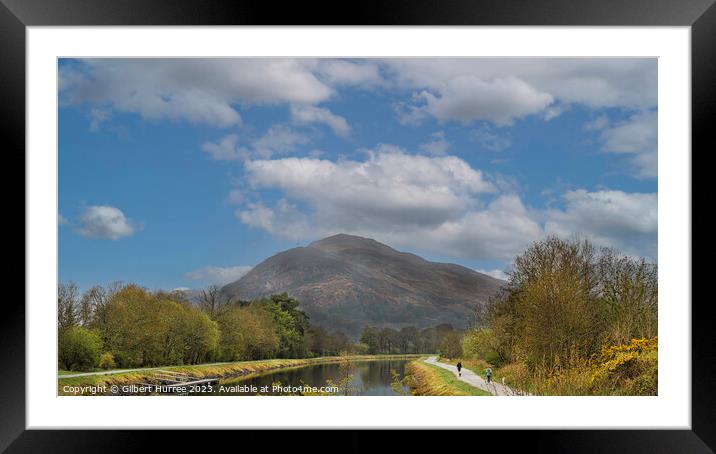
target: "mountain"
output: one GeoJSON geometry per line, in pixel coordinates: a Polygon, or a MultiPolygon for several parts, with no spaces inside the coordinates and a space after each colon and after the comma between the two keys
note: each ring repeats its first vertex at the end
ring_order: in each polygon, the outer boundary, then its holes
{"type": "Polygon", "coordinates": [[[397,251],[386,245],[371,239],[344,234],[339,234],[312,243],[306,247],[298,247],[277,254],[263,261],[238,280],[225,286],[222,291],[233,297],[248,300],[284,292],[299,300],[301,307],[311,318],[311,322],[330,330],[341,330],[356,338],[366,325],[398,328],[408,325],[426,327],[448,322],[457,328],[465,327],[477,304],[483,304],[505,282],[455,264],[430,262],[416,255],[397,251]]]}

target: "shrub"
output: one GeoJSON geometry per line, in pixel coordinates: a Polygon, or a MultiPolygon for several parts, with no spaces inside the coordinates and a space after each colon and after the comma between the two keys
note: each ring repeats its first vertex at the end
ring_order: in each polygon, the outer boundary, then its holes
{"type": "Polygon", "coordinates": [[[655,337],[650,339],[632,339],[628,344],[606,346],[601,349],[600,353],[593,358],[594,366],[590,382],[591,387],[595,392],[640,395],[657,395],[657,361],[658,341],[655,337]]]}
{"type": "Polygon", "coordinates": [[[106,352],[101,355],[99,362],[99,367],[103,369],[111,369],[116,367],[115,360],[114,362],[114,357],[110,352],[106,352]]]}
{"type": "Polygon", "coordinates": [[[77,371],[82,371],[91,370],[96,367],[100,359],[101,341],[97,334],[87,329],[80,327],[71,327],[61,334],[59,341],[59,358],[60,366],[68,370],[77,371]]]}

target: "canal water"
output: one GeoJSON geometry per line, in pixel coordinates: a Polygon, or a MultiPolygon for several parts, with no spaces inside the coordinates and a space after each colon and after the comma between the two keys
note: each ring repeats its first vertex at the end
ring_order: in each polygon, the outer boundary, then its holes
{"type": "Polygon", "coordinates": [[[405,367],[409,360],[374,360],[372,361],[359,361],[340,364],[336,363],[320,364],[297,368],[283,369],[268,372],[250,377],[225,380],[214,386],[214,394],[225,395],[294,395],[307,394],[317,391],[329,394],[346,395],[377,396],[396,396],[407,392],[407,387],[401,387],[400,392],[396,392],[391,385],[394,380],[391,370],[397,372],[398,379],[402,380],[405,375],[405,367]],[[338,389],[328,389],[329,382],[338,385],[338,389]]]}

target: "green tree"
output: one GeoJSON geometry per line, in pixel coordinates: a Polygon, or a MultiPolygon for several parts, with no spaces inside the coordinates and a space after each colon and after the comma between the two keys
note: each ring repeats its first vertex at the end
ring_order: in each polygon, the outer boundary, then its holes
{"type": "Polygon", "coordinates": [[[259,301],[258,304],[264,307],[271,315],[274,320],[279,341],[278,356],[285,358],[298,358],[305,357],[307,353],[305,341],[305,333],[309,326],[308,316],[302,311],[298,309],[299,303],[296,299],[289,297],[285,292],[259,301]]]}
{"type": "Polygon", "coordinates": [[[360,340],[360,342],[366,345],[368,350],[368,354],[375,354],[380,353],[379,328],[369,326],[365,326],[363,330],[360,340]]]}
{"type": "Polygon", "coordinates": [[[279,345],[279,340],[272,316],[260,305],[252,305],[245,308],[235,304],[223,311],[218,320],[220,331],[220,357],[226,361],[249,360],[272,358],[276,355],[279,345]]]}
{"type": "Polygon", "coordinates": [[[73,326],[62,332],[59,338],[58,353],[59,364],[61,368],[74,371],[86,371],[91,370],[97,366],[99,362],[102,347],[100,337],[95,333],[85,328],[77,326],[73,326]]]}

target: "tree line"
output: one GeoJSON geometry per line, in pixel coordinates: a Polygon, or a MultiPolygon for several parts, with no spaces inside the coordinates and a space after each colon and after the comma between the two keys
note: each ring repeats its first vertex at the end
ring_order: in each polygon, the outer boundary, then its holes
{"type": "MultiPolygon", "coordinates": [[[[75,283],[59,284],[58,293],[58,358],[60,367],[69,370],[88,370],[99,366],[106,368],[196,364],[215,361],[230,361],[288,357],[299,358],[313,355],[315,349],[308,318],[298,307],[299,302],[283,293],[251,302],[234,300],[224,295],[216,285],[203,291],[198,302],[191,302],[183,292],[150,291],[133,284],[113,284],[107,287],[95,286],[80,295],[75,283]]],[[[332,353],[343,346],[335,341],[320,345],[320,353],[332,353]]]]}
{"type": "Polygon", "coordinates": [[[425,353],[439,353],[444,356],[451,357],[458,357],[461,351],[461,343],[463,332],[455,329],[449,324],[441,324],[434,327],[420,329],[414,326],[408,326],[397,329],[386,327],[382,328],[370,326],[365,327],[360,338],[360,345],[367,354],[402,354],[425,353]]]}
{"type": "MultiPolygon", "coordinates": [[[[312,326],[307,315],[299,307],[299,302],[285,293],[251,301],[235,300],[223,293],[219,286],[211,286],[190,300],[185,292],[150,291],[134,284],[115,283],[105,287],[95,286],[80,294],[77,285],[72,282],[58,285],[58,356],[59,368],[67,370],[90,370],[96,368],[128,368],[173,365],[185,365],[219,361],[234,361],[279,358],[299,358],[336,355],[340,354],[413,352],[418,344],[417,337],[400,347],[376,348],[355,342],[341,331],[330,332],[319,326],[312,326]]],[[[412,327],[401,331],[405,333],[418,333],[412,327]]]]}

